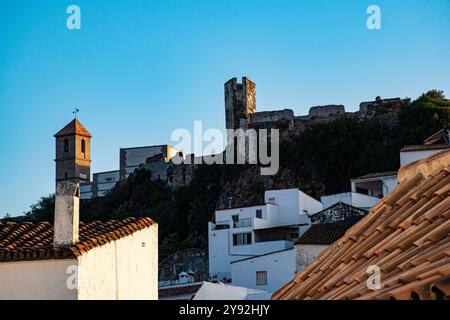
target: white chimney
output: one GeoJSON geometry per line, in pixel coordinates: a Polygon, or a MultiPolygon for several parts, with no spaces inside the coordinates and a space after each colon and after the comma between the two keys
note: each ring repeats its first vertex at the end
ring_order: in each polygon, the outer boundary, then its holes
{"type": "Polygon", "coordinates": [[[62,181],[57,183],[56,187],[55,204],[54,237],[54,246],[60,247],[69,246],[78,242],[79,240],[79,203],[80,191],[79,184],[69,181],[62,181]]]}

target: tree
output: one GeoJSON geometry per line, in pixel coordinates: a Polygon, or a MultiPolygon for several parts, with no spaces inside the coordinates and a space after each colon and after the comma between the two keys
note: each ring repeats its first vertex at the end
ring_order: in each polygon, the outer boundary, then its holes
{"type": "Polygon", "coordinates": [[[443,91],[437,90],[430,90],[408,105],[403,106],[399,115],[400,124],[399,141],[402,145],[422,143],[422,141],[434,133],[444,128],[450,127],[450,100],[445,98],[443,91]]]}
{"type": "Polygon", "coordinates": [[[31,221],[36,222],[46,221],[53,222],[54,218],[55,200],[55,194],[50,195],[45,197],[41,197],[36,204],[31,205],[30,210],[25,213],[26,218],[31,221]]]}

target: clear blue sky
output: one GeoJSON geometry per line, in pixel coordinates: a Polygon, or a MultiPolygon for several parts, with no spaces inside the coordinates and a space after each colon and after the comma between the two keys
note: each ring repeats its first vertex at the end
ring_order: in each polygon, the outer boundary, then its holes
{"type": "Polygon", "coordinates": [[[205,127],[224,128],[223,83],[232,77],[245,75],[257,83],[257,108],[263,110],[290,107],[298,114],[305,114],[311,105],[330,104],[344,104],[348,111],[356,111],[360,101],[370,100],[379,95],[383,97],[415,97],[429,89],[438,88],[450,96],[450,0],[398,1],[364,0],[344,1],[182,0],[120,0],[52,0],[44,1],[0,0],[0,122],[1,146],[0,169],[0,216],[8,212],[14,215],[20,214],[41,196],[50,194],[54,189],[54,133],[71,120],[73,107],[78,106],[81,111],[79,118],[92,134],[92,172],[118,169],[119,147],[169,143],[172,130],[179,128],[192,129],[194,120],[203,120],[205,127]],[[382,30],[369,31],[366,27],[366,9],[372,3],[381,7],[382,30]],[[66,29],[66,7],[71,4],[79,5],[82,12],[82,30],[66,29]]]}

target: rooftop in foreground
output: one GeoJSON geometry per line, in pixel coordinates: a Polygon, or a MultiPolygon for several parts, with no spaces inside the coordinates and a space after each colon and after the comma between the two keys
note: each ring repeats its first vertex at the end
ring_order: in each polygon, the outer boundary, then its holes
{"type": "Polygon", "coordinates": [[[79,235],[80,242],[66,248],[56,248],[53,244],[53,238],[54,230],[53,225],[48,222],[35,223],[29,222],[18,223],[16,222],[0,222],[0,262],[57,259],[74,258],[94,248],[119,239],[155,224],[153,220],[149,218],[127,218],[123,220],[112,220],[104,222],[96,221],[88,223],[80,222],[79,235]]]}
{"type": "Polygon", "coordinates": [[[272,298],[276,300],[340,299],[441,299],[450,297],[450,150],[438,153],[426,159],[411,163],[401,168],[398,177],[400,184],[394,191],[384,198],[361,220],[347,231],[344,236],[325,250],[321,254],[313,263],[296,275],[294,279],[276,292],[272,298]],[[366,283],[369,276],[366,269],[370,266],[379,266],[381,273],[381,288],[377,290],[370,290],[366,283]]]}

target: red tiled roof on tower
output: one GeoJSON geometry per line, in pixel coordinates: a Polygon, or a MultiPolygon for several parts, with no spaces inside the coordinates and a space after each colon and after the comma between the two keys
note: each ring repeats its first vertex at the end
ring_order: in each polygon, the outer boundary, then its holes
{"type": "Polygon", "coordinates": [[[76,135],[83,136],[89,138],[93,137],[92,136],[86,128],[76,119],[74,119],[64,127],[64,128],[54,135],[54,137],[58,137],[72,135],[76,135]]]}
{"type": "Polygon", "coordinates": [[[361,220],[347,231],[344,236],[325,250],[321,254],[313,263],[296,275],[294,279],[276,292],[272,298],[276,300],[343,299],[444,299],[450,297],[450,151],[443,151],[423,160],[417,161],[402,167],[399,171],[398,179],[400,183],[395,190],[385,197],[361,220]],[[379,266],[381,273],[381,288],[377,290],[369,289],[366,283],[370,275],[367,271],[369,266],[379,266]]]}

